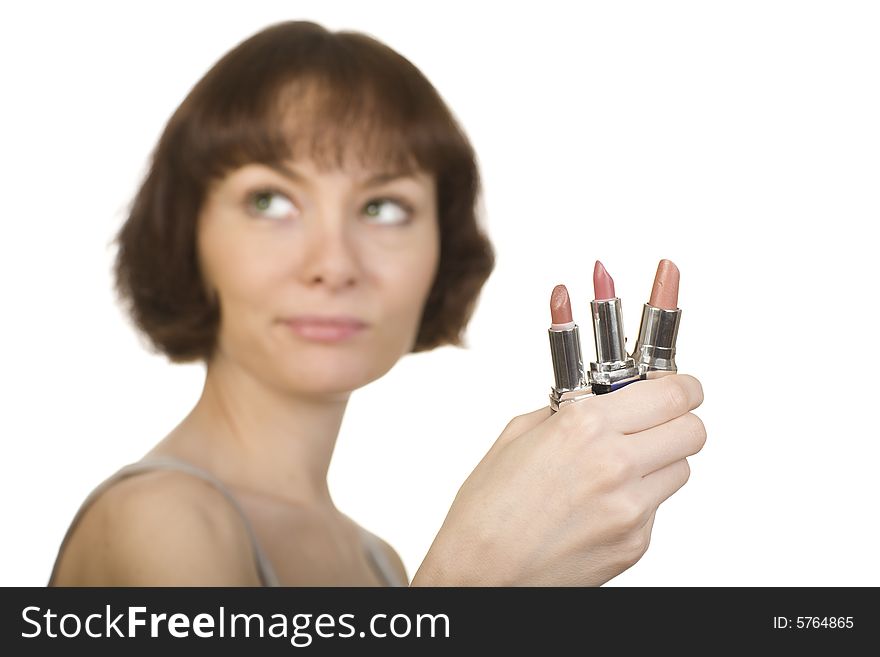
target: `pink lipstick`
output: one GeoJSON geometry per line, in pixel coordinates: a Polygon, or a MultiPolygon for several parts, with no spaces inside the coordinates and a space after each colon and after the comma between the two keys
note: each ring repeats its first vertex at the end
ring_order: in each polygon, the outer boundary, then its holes
{"type": "Polygon", "coordinates": [[[344,341],[361,332],[367,326],[362,321],[348,317],[335,317],[302,316],[285,319],[284,323],[298,336],[309,341],[323,343],[336,343],[344,341]]]}
{"type": "Polygon", "coordinates": [[[610,275],[602,263],[597,260],[594,267],[593,278],[595,300],[604,300],[616,298],[614,282],[610,275]]]}
{"type": "Polygon", "coordinates": [[[570,298],[567,289],[564,285],[557,285],[553,290],[550,303],[551,317],[551,326],[548,330],[554,374],[555,385],[551,388],[550,399],[550,407],[553,412],[558,411],[561,406],[591,395],[591,391],[586,380],[581,352],[578,326],[573,320],[570,298]]]}
{"type": "Polygon", "coordinates": [[[621,300],[616,296],[613,279],[601,262],[596,261],[593,276],[595,298],[591,304],[597,360],[590,363],[589,382],[593,394],[606,394],[643,378],[633,358],[628,356],[625,349],[625,337],[622,314],[621,300]]]}
{"type": "Polygon", "coordinates": [[[676,265],[671,260],[663,259],[659,263],[649,301],[644,305],[638,338],[632,354],[641,374],[651,378],[677,372],[675,360],[676,344],[681,314],[678,304],[680,273],[676,265]]]}

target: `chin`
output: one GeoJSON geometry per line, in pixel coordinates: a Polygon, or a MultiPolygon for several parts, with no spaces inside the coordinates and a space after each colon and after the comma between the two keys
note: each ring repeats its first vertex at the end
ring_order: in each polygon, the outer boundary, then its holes
{"type": "Polygon", "coordinates": [[[282,386],[293,394],[344,396],[376,380],[389,371],[400,357],[379,361],[375,355],[364,354],[364,358],[360,359],[349,353],[346,358],[300,359],[277,374],[282,386]]]}

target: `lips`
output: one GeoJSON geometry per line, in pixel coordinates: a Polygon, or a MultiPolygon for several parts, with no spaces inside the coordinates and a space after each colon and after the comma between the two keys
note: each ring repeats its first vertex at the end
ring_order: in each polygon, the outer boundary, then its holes
{"type": "Polygon", "coordinates": [[[284,319],[283,323],[289,327],[297,336],[310,341],[329,343],[340,342],[352,338],[367,328],[367,324],[357,318],[345,316],[299,316],[284,319]]]}

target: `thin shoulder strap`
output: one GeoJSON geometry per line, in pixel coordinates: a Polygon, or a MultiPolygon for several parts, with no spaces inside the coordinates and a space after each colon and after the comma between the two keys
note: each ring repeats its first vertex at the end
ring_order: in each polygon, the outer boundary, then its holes
{"type": "Polygon", "coordinates": [[[220,491],[240,516],[250,540],[260,581],[263,586],[279,586],[279,582],[272,566],[258,540],[251,524],[239,503],[225,485],[210,473],[182,460],[166,457],[152,457],[124,466],[100,484],[87,496],[74,517],[60,545],[48,586],[52,586],[56,577],[61,555],[77,525],[87,509],[106,489],[123,478],[154,470],[177,470],[204,480],[220,491]]]}
{"type": "Polygon", "coordinates": [[[368,555],[374,568],[386,586],[393,587],[404,587],[408,586],[408,582],[401,580],[391,563],[387,554],[380,543],[378,538],[366,530],[362,530],[363,541],[368,555]]]}

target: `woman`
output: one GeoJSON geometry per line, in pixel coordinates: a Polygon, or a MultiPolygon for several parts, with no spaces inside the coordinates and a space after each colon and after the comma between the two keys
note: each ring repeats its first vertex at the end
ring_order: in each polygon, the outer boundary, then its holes
{"type": "MultiPolygon", "coordinates": [[[[394,549],[334,508],[325,477],[350,392],[385,374],[403,354],[459,342],[481,287],[491,271],[494,255],[474,216],[479,179],[472,148],[436,91],[412,64],[382,44],[357,33],[331,33],[314,24],[293,22],[272,26],[235,47],[204,76],[169,120],[118,240],[117,287],[139,329],[174,362],[205,361],[206,375],[202,396],[188,416],[139,461],[102,483],[83,504],[60,548],[50,585],[408,585],[408,575],[394,549]]],[[[702,399],[699,383],[689,376],[640,383],[589,404],[575,404],[551,418],[546,408],[513,420],[465,484],[412,584],[600,584],[635,562],[646,548],[656,506],[687,480],[686,456],[699,450],[706,433],[692,411],[702,399]]]]}

